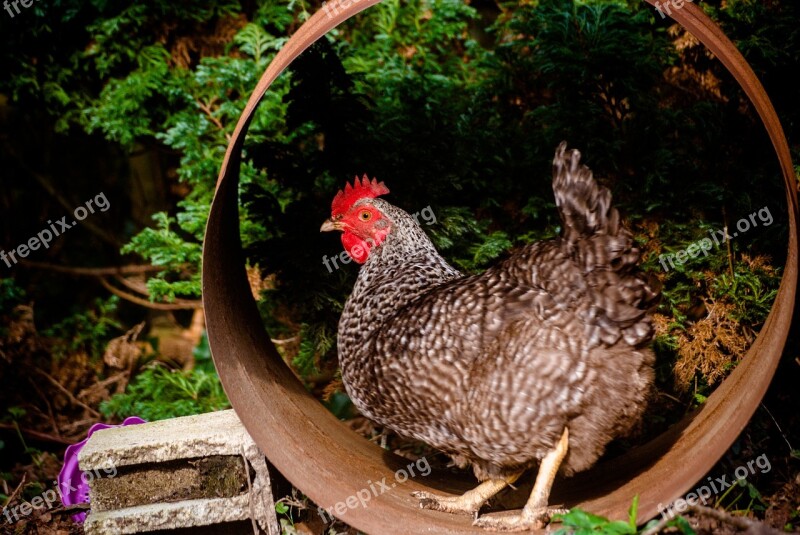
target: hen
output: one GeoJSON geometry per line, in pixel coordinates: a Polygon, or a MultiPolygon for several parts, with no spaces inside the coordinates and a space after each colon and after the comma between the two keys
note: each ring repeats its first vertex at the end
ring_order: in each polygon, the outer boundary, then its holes
{"type": "Polygon", "coordinates": [[[654,375],[652,351],[647,347],[653,332],[649,315],[660,293],[637,268],[640,255],[611,202],[610,190],[598,185],[576,150],[567,151],[564,142],[557,149],[553,165],[553,191],[563,226],[559,238],[530,244],[479,275],[465,276],[446,263],[411,215],[377,197],[389,192],[384,184],[364,177],[337,194],[332,205],[332,217],[323,223],[321,231],[342,230],[342,242],[352,258],[363,265],[339,322],[338,347],[343,381],[349,396],[363,415],[402,435],[420,440],[451,455],[462,466],[470,464],[481,484],[459,497],[414,493],[423,508],[475,515],[487,500],[515,481],[528,467],[540,465],[533,490],[521,514],[501,517],[486,515],[474,522],[488,529],[515,531],[543,527],[553,510],[548,508],[550,488],[559,469],[567,476],[593,466],[611,440],[628,432],[642,415],[654,375]]]}

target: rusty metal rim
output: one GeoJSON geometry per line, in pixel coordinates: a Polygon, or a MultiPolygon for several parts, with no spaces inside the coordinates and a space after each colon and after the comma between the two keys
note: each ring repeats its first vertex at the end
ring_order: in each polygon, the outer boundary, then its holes
{"type": "MultiPolygon", "coordinates": [[[[381,0],[353,0],[348,7],[318,12],[303,25],[276,56],[257,85],[237,125],[223,163],[207,227],[203,253],[203,296],[211,351],[225,389],[237,414],[270,461],[300,490],[326,509],[383,479],[393,481],[395,470],[407,463],[348,430],[305,390],[284,364],[265,331],[247,282],[239,233],[238,208],[238,181],[243,142],[256,106],[273,81],[305,49],[337,25],[381,0]]],[[[777,154],[785,184],[789,224],[788,256],[777,298],[762,331],[742,361],[701,409],[646,445],[562,483],[555,488],[553,500],[616,518],[624,518],[634,494],[640,497],[639,521],[655,516],[659,507],[679,497],[707,473],[734,441],[757,408],[776,370],[791,324],[797,284],[797,194],[789,147],[773,106],[751,68],[719,27],[691,2],[671,15],[719,58],[744,89],[764,123],[777,154]]],[[[369,500],[368,507],[346,507],[341,519],[366,533],[381,534],[435,533],[439,534],[480,533],[471,524],[470,519],[419,509],[409,492],[431,488],[459,493],[471,484],[436,473],[428,477],[410,480],[369,500]]]]}

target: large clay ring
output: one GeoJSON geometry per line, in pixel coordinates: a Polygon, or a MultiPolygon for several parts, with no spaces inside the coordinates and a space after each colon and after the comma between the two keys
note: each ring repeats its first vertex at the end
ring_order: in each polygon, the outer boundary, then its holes
{"type": "MultiPolygon", "coordinates": [[[[380,0],[353,0],[335,12],[322,10],[310,18],[294,35],[272,61],[251,96],[228,147],[209,218],[203,250],[203,294],[210,347],[223,385],[235,410],[268,459],[289,481],[323,508],[331,507],[382,480],[394,482],[395,471],[409,464],[350,431],[309,394],[283,362],[264,329],[248,284],[240,239],[238,213],[238,182],[243,141],[255,108],[273,81],[302,51],[339,24],[380,0]]],[[[640,495],[639,521],[655,516],[659,504],[667,504],[679,497],[708,472],[739,435],[758,406],[776,370],[790,327],[795,301],[798,264],[797,222],[798,218],[797,190],[788,145],[774,108],[749,65],[722,31],[694,3],[686,3],[682,9],[673,11],[673,17],[716,55],[736,78],[758,112],[776,150],[785,185],[789,226],[788,254],[779,292],[763,329],[744,358],[701,408],[650,442],[555,487],[551,502],[576,506],[614,518],[625,518],[633,496],[640,495]]],[[[435,472],[428,477],[411,479],[371,498],[367,506],[341,508],[341,520],[369,534],[481,533],[471,525],[472,519],[421,509],[410,493],[419,490],[462,492],[475,483],[435,472]]]]}

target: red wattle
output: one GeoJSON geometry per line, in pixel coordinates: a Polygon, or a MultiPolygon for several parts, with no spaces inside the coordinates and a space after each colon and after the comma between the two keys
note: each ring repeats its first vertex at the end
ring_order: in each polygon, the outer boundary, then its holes
{"type": "Polygon", "coordinates": [[[344,232],[341,236],[341,240],[345,250],[352,259],[359,264],[363,264],[366,261],[369,254],[369,247],[368,243],[349,232],[344,232]]]}

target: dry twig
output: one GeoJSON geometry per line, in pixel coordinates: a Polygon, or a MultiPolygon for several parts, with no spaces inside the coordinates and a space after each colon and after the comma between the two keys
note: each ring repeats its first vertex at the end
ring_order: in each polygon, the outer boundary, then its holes
{"type": "Polygon", "coordinates": [[[208,118],[219,130],[223,132],[228,142],[230,142],[231,138],[231,134],[225,131],[224,126],[218,118],[214,116],[211,108],[218,98],[214,97],[207,103],[202,102],[198,100],[197,103],[201,111],[203,111],[208,118]]]}
{"type": "Polygon", "coordinates": [[[47,414],[49,418],[51,425],[56,436],[61,437],[61,434],[58,427],[56,419],[53,412],[51,403],[49,401],[48,397],[44,395],[44,394],[35,382],[28,376],[27,379],[30,384],[45,404],[47,409],[47,414]]]}
{"type": "Polygon", "coordinates": [[[13,501],[21,491],[25,483],[26,483],[27,475],[26,473],[23,473],[22,479],[20,483],[6,501],[4,508],[11,504],[13,501]]]}
{"type": "MultiPolygon", "coordinates": [[[[755,534],[778,535],[781,533],[763,523],[755,521],[745,517],[732,515],[724,511],[701,505],[690,505],[683,514],[694,513],[699,516],[704,516],[712,518],[720,522],[726,523],[740,530],[755,534]]],[[[643,532],[642,535],[656,535],[666,528],[673,517],[663,517],[657,524],[643,532]]]]}
{"type": "Polygon", "coordinates": [[[32,268],[58,272],[80,276],[96,276],[94,277],[107,276],[136,275],[164,271],[163,267],[148,265],[138,265],[116,266],[100,268],[78,267],[69,266],[26,260],[22,260],[19,265],[32,268]]]}
{"type": "Polygon", "coordinates": [[[96,418],[100,419],[100,413],[93,408],[78,399],[67,389],[54,378],[44,371],[37,369],[35,371],[44,377],[60,391],[67,396],[70,401],[75,405],[78,405],[86,410],[96,418]]]}
{"type": "MultiPolygon", "coordinates": [[[[40,441],[53,443],[66,446],[70,445],[74,442],[59,436],[55,436],[44,433],[38,431],[21,428],[19,428],[19,432],[24,436],[28,438],[40,441]]],[[[16,432],[18,430],[14,425],[2,423],[0,426],[0,430],[12,430],[16,432]]]]}
{"type": "Polygon", "coordinates": [[[100,277],[100,281],[103,286],[113,294],[121,298],[147,308],[159,310],[172,310],[195,309],[202,308],[202,301],[198,300],[189,300],[177,299],[171,303],[158,303],[150,301],[119,289],[110,284],[105,277],[100,277]]]}

